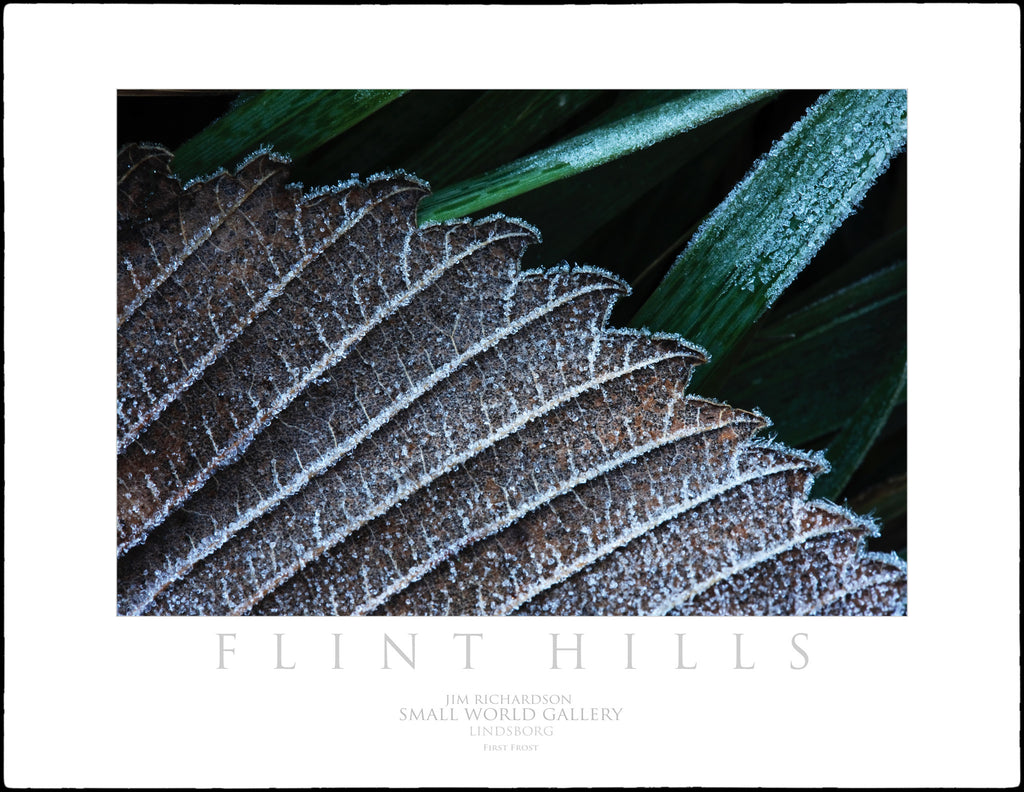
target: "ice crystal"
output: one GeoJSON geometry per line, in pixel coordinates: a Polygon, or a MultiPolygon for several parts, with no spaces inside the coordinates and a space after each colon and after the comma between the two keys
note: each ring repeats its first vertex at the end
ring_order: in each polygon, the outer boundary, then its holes
{"type": "Polygon", "coordinates": [[[410,174],[389,173],[306,192],[288,181],[284,159],[259,150],[237,168],[180,186],[169,171],[170,153],[156,146],[127,146],[119,153],[118,352],[118,611],[125,614],[898,613],[904,608],[905,567],[862,550],[870,524],[830,504],[807,502],[806,492],[823,460],[756,440],[767,418],[685,393],[692,367],[705,361],[705,351],[673,335],[606,328],[606,318],[627,284],[603,271],[577,265],[521,271],[520,255],[540,234],[526,223],[499,215],[416,226],[415,211],[428,186],[410,174]]]}

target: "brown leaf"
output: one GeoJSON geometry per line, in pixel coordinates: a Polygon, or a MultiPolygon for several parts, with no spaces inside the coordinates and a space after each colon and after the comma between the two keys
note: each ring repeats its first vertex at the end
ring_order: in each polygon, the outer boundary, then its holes
{"type": "Polygon", "coordinates": [[[875,527],[836,505],[806,502],[806,493],[823,460],[755,440],[764,417],[685,394],[692,366],[704,362],[703,352],[677,337],[605,328],[611,306],[628,288],[613,276],[581,266],[522,272],[518,260],[538,233],[523,222],[499,216],[416,227],[415,208],[427,187],[416,178],[394,173],[307,193],[289,184],[282,159],[260,151],[237,169],[182,187],[170,176],[168,152],[158,147],[128,146],[119,154],[118,509],[118,611],[125,614],[900,613],[905,604],[903,563],[864,552],[863,537],[875,527]]]}

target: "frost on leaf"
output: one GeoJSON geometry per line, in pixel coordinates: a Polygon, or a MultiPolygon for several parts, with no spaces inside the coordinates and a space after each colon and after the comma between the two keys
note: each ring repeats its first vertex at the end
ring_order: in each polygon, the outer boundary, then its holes
{"type": "Polygon", "coordinates": [[[170,175],[170,153],[160,147],[131,145],[118,157],[118,612],[124,614],[889,614],[904,612],[906,572],[902,561],[865,552],[863,542],[875,526],[841,508],[805,497],[821,459],[758,441],[765,417],[685,393],[692,367],[705,361],[703,351],[675,336],[609,329],[606,318],[626,286],[613,275],[582,266],[522,272],[519,258],[538,233],[521,221],[500,216],[417,227],[414,213],[427,185],[406,174],[385,174],[310,192],[288,182],[285,160],[260,151],[235,170],[182,186],[170,175]]]}

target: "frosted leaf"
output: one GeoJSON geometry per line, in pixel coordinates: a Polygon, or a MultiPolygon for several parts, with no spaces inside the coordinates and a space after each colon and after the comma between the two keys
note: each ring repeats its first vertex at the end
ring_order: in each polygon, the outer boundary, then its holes
{"type": "Polygon", "coordinates": [[[763,425],[757,416],[687,396],[672,412],[673,431],[665,431],[664,443],[635,458],[636,466],[620,465],[553,498],[508,528],[471,546],[431,572],[382,606],[382,612],[448,615],[506,613],[646,531],[677,515],[695,509],[745,480],[732,468],[737,447],[763,425]]]}
{"type": "Polygon", "coordinates": [[[862,552],[864,533],[851,530],[823,533],[805,532],[803,540],[793,547],[774,554],[742,571],[718,582],[669,610],[670,615],[714,614],[719,615],[786,615],[840,615],[900,613],[905,608],[906,590],[905,566],[897,558],[862,552]],[[779,586],[779,580],[787,580],[787,586],[779,586]]]}
{"type": "Polygon", "coordinates": [[[407,173],[383,174],[305,193],[288,180],[284,161],[267,150],[252,155],[232,174],[223,172],[181,188],[168,172],[169,153],[158,147],[128,146],[119,154],[118,611],[125,614],[588,613],[764,612],[873,613],[903,611],[905,568],[862,550],[867,523],[835,506],[807,502],[806,493],[822,459],[757,441],[767,418],[685,393],[692,367],[706,360],[703,350],[672,335],[608,329],[605,324],[614,302],[629,287],[608,273],[583,266],[521,272],[519,258],[539,233],[524,222],[503,217],[416,225],[414,211],[427,186],[407,173]]]}

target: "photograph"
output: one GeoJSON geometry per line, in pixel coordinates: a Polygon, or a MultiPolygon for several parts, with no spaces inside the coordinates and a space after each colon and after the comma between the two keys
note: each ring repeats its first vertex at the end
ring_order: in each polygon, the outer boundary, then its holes
{"type": "Polygon", "coordinates": [[[140,615],[902,615],[906,607],[906,187],[907,93],[896,90],[416,90],[120,91],[118,99],[117,456],[118,614],[140,615]]]}

